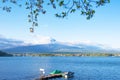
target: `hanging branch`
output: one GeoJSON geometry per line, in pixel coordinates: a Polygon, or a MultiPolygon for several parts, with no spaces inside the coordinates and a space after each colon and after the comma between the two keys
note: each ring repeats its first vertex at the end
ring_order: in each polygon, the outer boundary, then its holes
{"type": "Polygon", "coordinates": [[[47,0],[2,0],[0,2],[4,4],[6,4],[6,6],[3,5],[2,7],[0,4],[0,9],[5,10],[3,11],[11,12],[12,7],[8,5],[11,3],[17,5],[21,7],[23,4],[23,2],[22,3],[21,5],[19,2],[19,1],[23,1],[25,2],[26,9],[29,10],[30,13],[28,15],[28,22],[32,23],[32,27],[30,27],[31,32],[34,32],[34,27],[37,26],[38,26],[38,17],[39,13],[45,14],[46,12],[46,11],[43,6],[44,5],[50,5],[53,7],[51,8],[57,9],[57,7],[63,8],[61,12],[60,10],[59,13],[55,13],[55,16],[61,18],[63,18],[67,16],[72,13],[77,12],[75,11],[80,11],[80,14],[86,16],[86,19],[91,19],[95,13],[95,12],[94,8],[105,5],[106,3],[110,3],[110,0],[49,0],[49,2],[47,1],[47,4],[45,4],[43,3],[47,0]]]}

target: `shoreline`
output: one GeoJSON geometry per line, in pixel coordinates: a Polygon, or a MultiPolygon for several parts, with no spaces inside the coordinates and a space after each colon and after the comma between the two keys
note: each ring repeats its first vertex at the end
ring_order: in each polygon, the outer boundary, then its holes
{"type": "Polygon", "coordinates": [[[12,54],[13,56],[14,57],[18,57],[16,56],[20,57],[24,57],[22,56],[26,57],[30,57],[28,56],[33,57],[48,57],[46,56],[51,57],[56,56],[60,56],[63,57],[61,56],[65,57],[63,56],[68,57],[75,57],[73,56],[78,57],[120,57],[120,53],[63,53],[65,54],[61,53],[54,53],[56,54],[50,53],[38,53],[40,54],[36,53],[21,53],[23,54],[19,53],[12,54]]]}

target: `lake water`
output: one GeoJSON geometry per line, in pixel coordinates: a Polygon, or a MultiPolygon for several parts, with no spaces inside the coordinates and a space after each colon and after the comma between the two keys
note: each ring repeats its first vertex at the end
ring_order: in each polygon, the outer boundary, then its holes
{"type": "MultiPolygon", "coordinates": [[[[120,80],[120,58],[118,57],[1,57],[0,60],[0,80],[34,80],[35,78],[39,78],[40,74],[39,68],[44,68],[47,74],[56,69],[64,71],[70,71],[75,72],[75,74],[73,78],[67,80],[119,80],[120,80]]],[[[61,78],[59,79],[53,79],[56,80],[65,80],[67,79],[61,78]]]]}

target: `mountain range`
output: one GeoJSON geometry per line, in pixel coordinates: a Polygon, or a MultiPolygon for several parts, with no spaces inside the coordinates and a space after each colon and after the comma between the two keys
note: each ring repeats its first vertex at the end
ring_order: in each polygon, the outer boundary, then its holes
{"type": "Polygon", "coordinates": [[[61,42],[57,42],[55,39],[51,39],[50,42],[51,43],[43,44],[30,44],[26,43],[23,41],[16,40],[4,38],[0,38],[0,50],[1,50],[8,53],[42,53],[57,52],[78,52],[80,53],[85,52],[83,53],[88,52],[118,52],[120,51],[110,48],[106,48],[102,45],[98,44],[94,44],[93,46],[93,44],[77,43],[69,43],[63,42],[65,43],[61,42]]]}

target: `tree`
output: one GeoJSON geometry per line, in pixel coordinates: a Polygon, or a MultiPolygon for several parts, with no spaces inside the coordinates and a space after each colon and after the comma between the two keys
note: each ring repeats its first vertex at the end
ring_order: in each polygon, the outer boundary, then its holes
{"type": "Polygon", "coordinates": [[[12,7],[8,4],[12,4],[11,3],[21,7],[21,6],[25,5],[25,8],[30,11],[28,15],[28,22],[32,23],[32,27],[30,28],[31,32],[33,32],[34,26],[38,26],[37,20],[38,22],[38,17],[39,13],[41,13],[45,14],[47,11],[44,7],[44,5],[52,6],[53,9],[57,9],[58,7],[60,8],[64,8],[63,11],[62,11],[59,13],[55,13],[55,16],[60,18],[64,18],[65,17],[69,15],[67,14],[73,13],[77,11],[81,11],[80,12],[81,15],[85,15],[88,20],[92,18],[95,13],[95,7],[97,7],[105,5],[106,3],[110,3],[110,0],[1,0],[0,3],[5,4],[7,5],[0,6],[0,9],[4,10],[8,12],[11,12],[12,7]],[[19,3],[22,2],[21,4],[19,3]]]}

